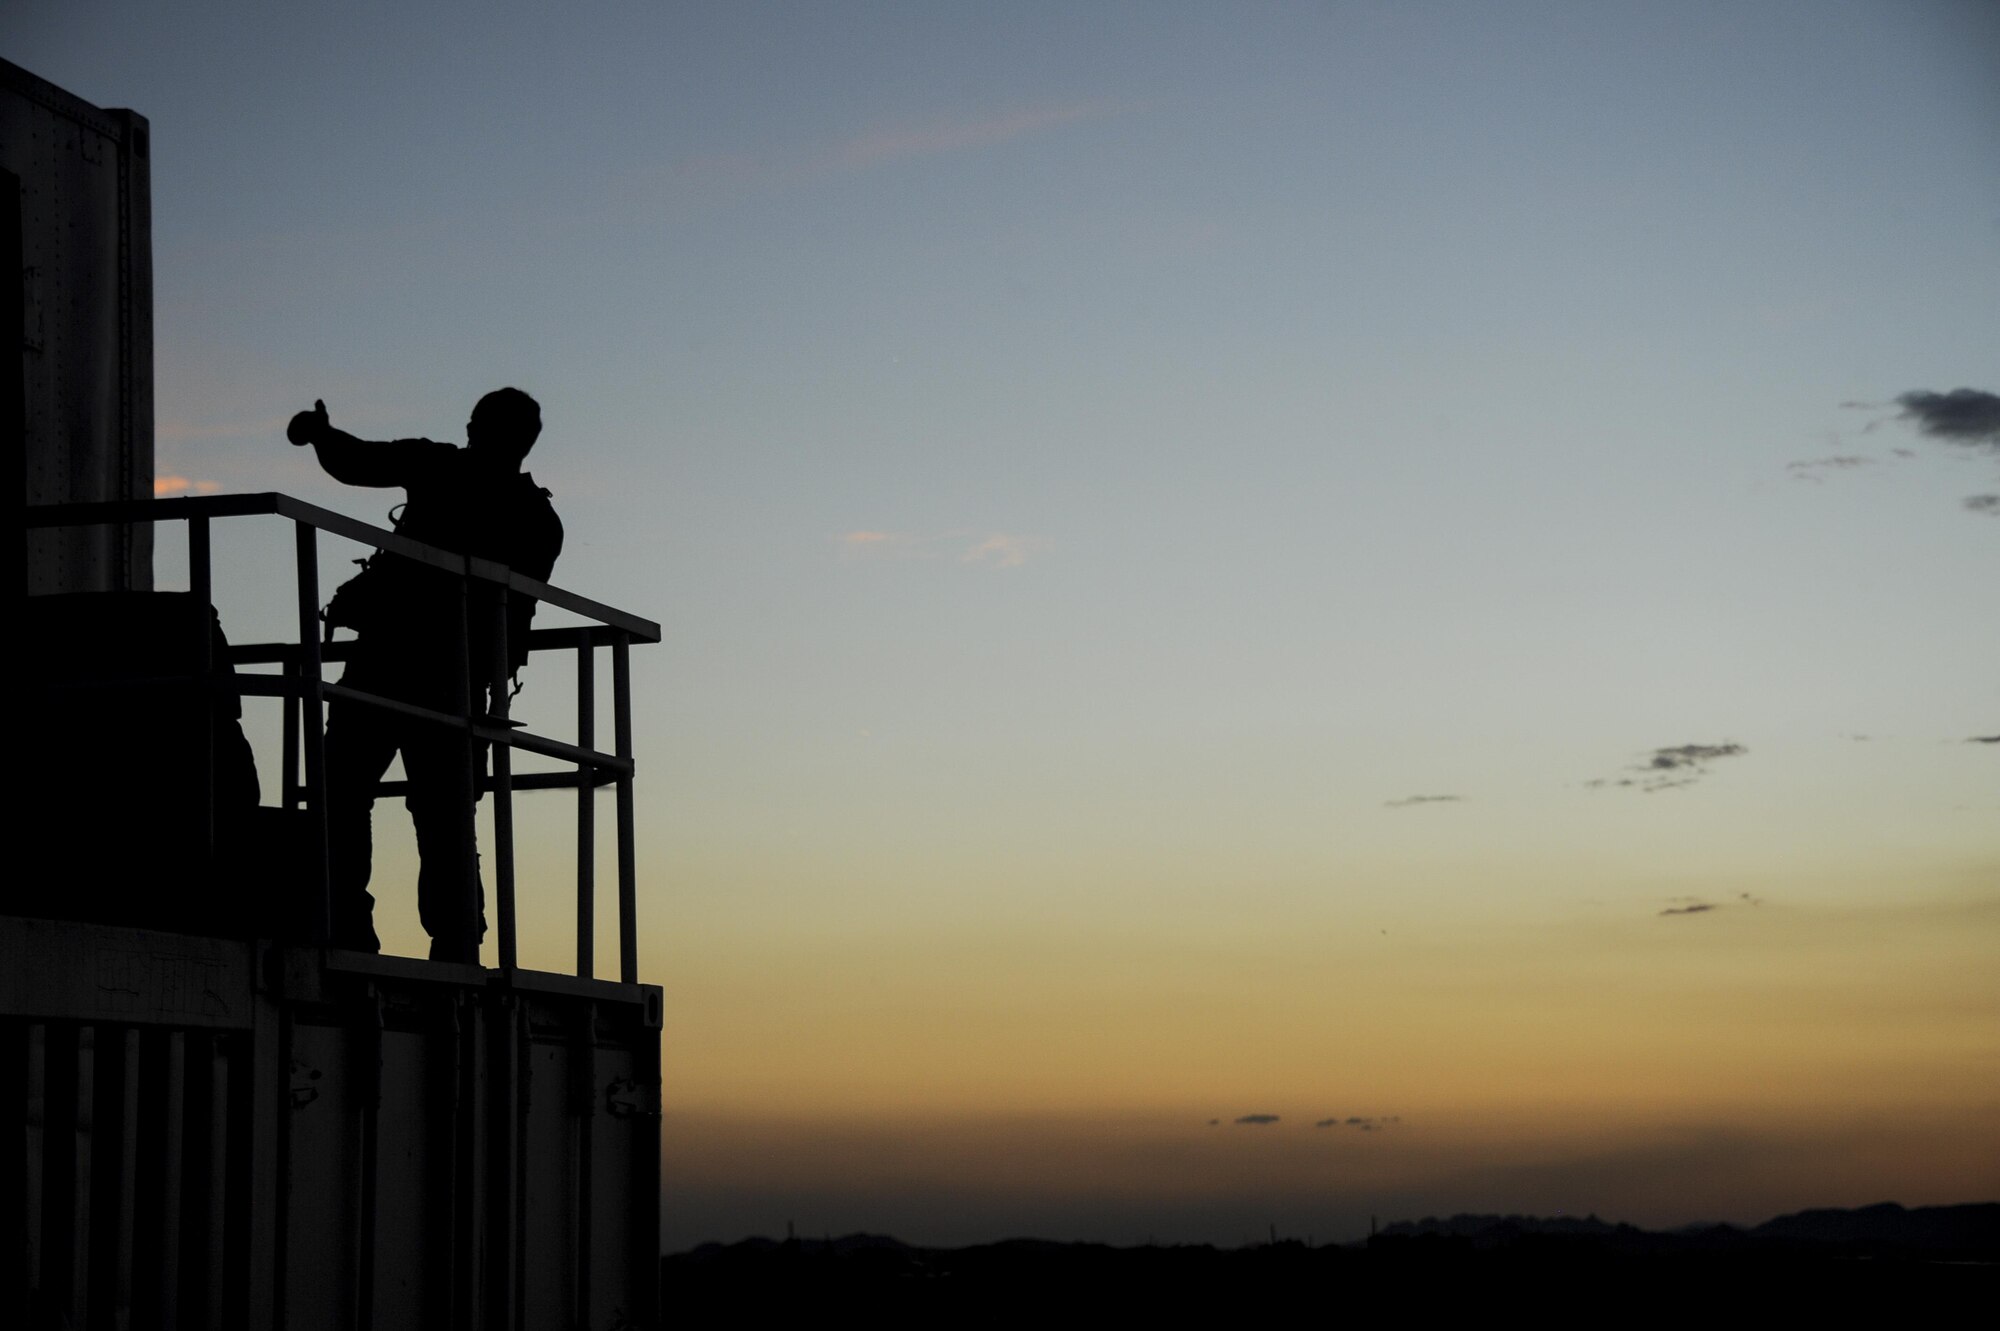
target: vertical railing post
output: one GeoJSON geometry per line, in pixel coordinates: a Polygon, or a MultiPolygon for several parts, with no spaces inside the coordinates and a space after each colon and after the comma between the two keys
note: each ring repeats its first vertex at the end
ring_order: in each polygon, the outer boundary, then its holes
{"type": "MultiPolygon", "coordinates": [[[[577,865],[576,940],[577,974],[585,979],[594,977],[594,824],[595,790],[594,767],[580,764],[577,774],[577,865]]],[[[587,750],[594,750],[595,682],[595,660],[591,629],[580,629],[577,651],[577,747],[587,750]]]]}
{"type": "MultiPolygon", "coordinates": [[[[204,609],[212,605],[213,587],[210,520],[204,516],[195,516],[188,519],[188,553],[191,596],[204,609]]],[[[210,640],[204,623],[203,644],[210,640]]],[[[202,658],[207,659],[207,650],[204,644],[202,658]]]]}
{"type": "Polygon", "coordinates": [[[302,801],[299,768],[301,758],[299,732],[300,728],[300,699],[296,691],[297,683],[301,678],[299,654],[291,654],[281,665],[281,674],[294,685],[287,690],[282,700],[282,727],[281,750],[282,784],[281,807],[288,810],[299,807],[302,801]]]}
{"type": "Polygon", "coordinates": [[[299,649],[299,694],[310,861],[307,898],[311,912],[311,941],[322,946],[332,941],[332,907],[330,885],[323,693],[324,686],[319,611],[319,586],[316,529],[303,519],[295,522],[299,649]]]}
{"type": "Polygon", "coordinates": [[[215,723],[218,701],[212,630],[213,594],[210,521],[206,516],[195,516],[188,520],[188,554],[191,598],[193,602],[194,656],[199,705],[193,710],[200,730],[195,743],[201,784],[197,793],[197,832],[202,848],[203,861],[213,871],[216,852],[215,803],[216,780],[215,723]]]}
{"type": "Polygon", "coordinates": [[[505,739],[509,726],[511,662],[508,641],[508,586],[503,583],[483,584],[491,604],[490,652],[486,672],[490,677],[489,723],[501,734],[493,741],[491,757],[493,782],[499,967],[510,970],[517,966],[515,880],[511,770],[511,744],[505,739]]]}
{"type": "Polygon", "coordinates": [[[629,767],[633,756],[631,720],[628,635],[620,629],[613,636],[613,673],[615,753],[629,768],[619,774],[616,788],[620,930],[620,981],[630,984],[638,983],[637,954],[635,837],[634,832],[633,773],[629,767]]]}
{"type": "Polygon", "coordinates": [[[479,741],[475,731],[470,641],[472,577],[469,559],[458,559],[451,669],[451,710],[457,716],[462,742],[458,776],[453,789],[453,826],[460,844],[453,848],[461,868],[450,888],[456,899],[448,903],[422,903],[422,881],[420,877],[420,914],[442,908],[449,923],[427,920],[427,924],[440,923],[448,934],[443,940],[433,934],[432,958],[441,958],[440,942],[452,953],[440,959],[478,964],[479,923],[483,920],[483,890],[480,880],[475,821],[479,774],[479,741]],[[469,958],[458,954],[457,949],[468,942],[474,953],[469,958]]]}

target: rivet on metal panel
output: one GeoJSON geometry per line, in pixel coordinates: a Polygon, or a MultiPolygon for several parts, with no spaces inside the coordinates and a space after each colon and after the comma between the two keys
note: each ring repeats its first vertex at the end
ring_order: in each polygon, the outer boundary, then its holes
{"type": "Polygon", "coordinates": [[[606,1110],[613,1117],[640,1117],[645,1111],[643,1091],[639,1083],[632,1078],[620,1077],[612,1080],[606,1090],[606,1110]]]}
{"type": "Polygon", "coordinates": [[[322,1079],[323,1073],[318,1069],[294,1059],[290,1069],[290,1095],[294,1109],[306,1107],[319,1097],[319,1089],[311,1084],[322,1079]]]}

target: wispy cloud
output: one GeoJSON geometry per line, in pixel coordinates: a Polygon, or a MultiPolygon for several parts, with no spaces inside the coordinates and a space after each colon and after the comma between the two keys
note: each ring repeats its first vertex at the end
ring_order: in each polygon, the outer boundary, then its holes
{"type": "MultiPolygon", "coordinates": [[[[1842,409],[1887,413],[1891,407],[1898,409],[1892,414],[1882,414],[1867,422],[1859,432],[1865,435],[1886,424],[1898,421],[1913,423],[1918,433],[2000,459],[2000,394],[1961,386],[1946,392],[1913,390],[1897,395],[1890,404],[1851,400],[1839,403],[1842,409]]],[[[1877,459],[1852,453],[1790,462],[1786,469],[1796,480],[1822,481],[1828,472],[1872,465],[1877,459]]],[[[2000,516],[2000,494],[1969,495],[1962,502],[1966,511],[1985,516],[2000,516]]],[[[1895,458],[1910,459],[1919,455],[1911,449],[1899,446],[1889,450],[1895,458]]],[[[1837,447],[1841,438],[1837,432],[1831,436],[1837,447]]]]}
{"type": "Polygon", "coordinates": [[[1237,1125],[1260,1126],[1266,1126],[1275,1124],[1281,1121],[1281,1117],[1275,1114],[1261,1113],[1254,1113],[1238,1117],[1234,1121],[1237,1125]]]}
{"type": "Polygon", "coordinates": [[[1001,532],[982,534],[963,529],[936,533],[863,529],[842,533],[837,539],[843,553],[855,557],[947,560],[995,568],[1018,568],[1047,546],[1045,538],[1001,532]]]}
{"type": "Polygon", "coordinates": [[[845,558],[869,560],[937,558],[938,553],[933,547],[934,538],[915,533],[875,529],[856,529],[841,534],[836,541],[845,558]]]}
{"type": "Polygon", "coordinates": [[[1763,904],[1763,899],[1742,891],[1733,902],[1718,902],[1696,897],[1686,896],[1669,898],[1669,905],[1657,913],[1662,917],[1688,916],[1711,913],[1721,909],[1726,905],[1759,906],[1763,904]]]}
{"type": "Polygon", "coordinates": [[[1723,757],[1739,756],[1747,751],[1743,745],[1733,742],[1725,742],[1720,744],[1685,744],[1655,750],[1646,767],[1652,770],[1676,770],[1701,767],[1707,763],[1723,757]]]}
{"type": "Polygon", "coordinates": [[[1862,455],[1844,454],[1820,458],[1794,461],[1787,464],[1787,470],[1795,480],[1818,482],[1823,481],[1823,472],[1835,470],[1846,470],[1873,465],[1876,460],[1862,455]]]}
{"type": "Polygon", "coordinates": [[[894,124],[787,145],[768,145],[756,151],[734,150],[700,152],[633,167],[608,181],[607,207],[654,215],[664,206],[710,207],[790,191],[835,176],[902,162],[993,148],[1071,125],[1142,110],[1144,103],[1070,99],[894,124]]]}
{"type": "Polygon", "coordinates": [[[966,151],[999,145],[1063,125],[1117,115],[1127,108],[1107,101],[1073,101],[1041,104],[973,119],[942,119],[923,124],[871,131],[846,140],[832,152],[827,165],[848,170],[865,168],[892,161],[966,151]]]}
{"type": "Polygon", "coordinates": [[[233,439],[265,438],[274,439],[282,437],[289,419],[280,415],[256,420],[205,424],[167,421],[156,422],[153,433],[157,441],[173,443],[195,443],[233,439]]]}
{"type": "MultiPolygon", "coordinates": [[[[1901,409],[1898,419],[1913,422],[1921,435],[1973,449],[2000,460],[2000,394],[1961,386],[1944,393],[1917,389],[1899,395],[1894,401],[1901,409]]],[[[2000,494],[1969,495],[1961,502],[1966,511],[1985,516],[2000,516],[2000,494]]]]}
{"type": "Polygon", "coordinates": [[[1391,1124],[1395,1124],[1401,1122],[1399,1114],[1387,1116],[1364,1116],[1330,1117],[1316,1121],[1313,1126],[1318,1129],[1337,1128],[1345,1128],[1363,1132],[1375,1132],[1391,1124]]]}
{"type": "Polygon", "coordinates": [[[1453,794],[1435,795],[1418,794],[1386,801],[1384,807],[1399,808],[1429,804],[1463,802],[1465,797],[1453,794]]]}
{"type": "Polygon", "coordinates": [[[156,476],[153,485],[154,497],[167,497],[189,494],[212,494],[222,489],[221,483],[212,480],[194,479],[179,475],[156,476]]]}
{"type": "Polygon", "coordinates": [[[1985,744],[2000,744],[2000,734],[1988,736],[1977,736],[1969,737],[1967,742],[1985,744]]]}
{"type": "Polygon", "coordinates": [[[2000,450],[2000,394],[1962,387],[1941,393],[1917,389],[1901,394],[1895,400],[1902,409],[1901,418],[1915,422],[1920,433],[1947,441],[2000,450]]]}
{"type": "Polygon", "coordinates": [[[1035,538],[999,533],[983,538],[960,555],[961,562],[988,564],[995,567],[1016,567],[1024,564],[1041,543],[1035,538]]]}
{"type": "Polygon", "coordinates": [[[1635,788],[1647,793],[1691,785],[1707,773],[1709,765],[1715,761],[1748,753],[1746,746],[1728,741],[1717,744],[1691,743],[1658,748],[1642,763],[1627,769],[1637,776],[1595,779],[1584,783],[1588,787],[1635,788]]]}

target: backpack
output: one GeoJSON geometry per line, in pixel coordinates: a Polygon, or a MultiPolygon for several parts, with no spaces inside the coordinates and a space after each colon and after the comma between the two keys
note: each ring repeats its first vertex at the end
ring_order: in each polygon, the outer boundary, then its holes
{"type": "MultiPolygon", "coordinates": [[[[431,520],[410,524],[410,503],[391,511],[391,529],[445,549],[471,547],[466,553],[501,562],[526,577],[547,582],[563,544],[564,530],[551,502],[552,492],[534,483],[529,473],[512,473],[498,495],[473,496],[497,512],[477,523],[467,518],[468,499],[463,491],[445,491],[459,499],[450,513],[441,513],[443,495],[428,492],[418,514],[431,520]]],[[[362,572],[337,588],[322,615],[329,637],[335,628],[347,628],[375,640],[402,638],[410,649],[440,633],[440,612],[449,602],[457,578],[387,551],[379,551],[358,561],[362,572]]],[[[514,594],[508,600],[509,675],[516,675],[527,660],[529,630],[537,602],[514,594]]],[[[474,663],[484,661],[482,617],[475,616],[469,646],[474,663]]]]}

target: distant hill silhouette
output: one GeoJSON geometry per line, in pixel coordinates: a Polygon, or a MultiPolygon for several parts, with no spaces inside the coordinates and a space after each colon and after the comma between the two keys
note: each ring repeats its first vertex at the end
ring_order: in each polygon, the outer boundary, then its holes
{"type": "Polygon", "coordinates": [[[1393,1223],[1381,1231],[1382,1235],[1392,1237],[1431,1234],[1477,1237],[1497,1232],[1575,1236],[1608,1236],[1621,1231],[1641,1233],[1632,1226],[1606,1223],[1593,1214],[1581,1219],[1567,1216],[1543,1217],[1522,1215],[1458,1214],[1445,1219],[1430,1217],[1417,1221],[1401,1221],[1393,1223]]]}
{"type": "Polygon", "coordinates": [[[1590,1240],[1636,1250],[1671,1251],[1759,1244],[1813,1245],[1869,1252],[1949,1256],[2000,1261],[2000,1202],[1909,1208],[1890,1201],[1852,1209],[1824,1208],[1780,1216],[1746,1230],[1725,1224],[1694,1225],[1667,1232],[1649,1232],[1627,1224],[1611,1224],[1593,1215],[1584,1218],[1475,1214],[1397,1222],[1380,1231],[1383,1239],[1413,1238],[1426,1235],[1467,1239],[1484,1248],[1534,1238],[1590,1240]]]}
{"type": "Polygon", "coordinates": [[[1777,1217],[1749,1230],[1752,1237],[1849,1246],[1983,1254],[2000,1261],[2000,1202],[1908,1208],[1890,1201],[1853,1209],[1815,1209],[1777,1217]]]}
{"type": "Polygon", "coordinates": [[[2000,1276],[2000,1203],[1911,1208],[1883,1203],[1850,1210],[1815,1210],[1781,1216],[1749,1229],[1718,1223],[1656,1233],[1590,1216],[1464,1215],[1397,1222],[1364,1242],[1314,1247],[1291,1239],[1228,1250],[1206,1245],[1126,1247],[1020,1238],[960,1248],[923,1248],[880,1235],[711,1243],[661,1259],[663,1316],[811,1317],[846,1308],[865,1310],[874,1326],[1065,1324],[1109,1316],[1187,1323],[1199,1318],[1239,1319],[1248,1311],[1295,1299],[1320,1310],[1393,1310],[1403,1314],[1482,1312],[1563,1291],[1565,1300],[1591,1297],[1600,1316],[1684,1304],[1692,1313],[1713,1298],[1767,1295],[1794,1312],[1803,1307],[1848,1313],[1873,1307],[1920,1321],[1931,1302],[1988,1294],[2000,1276]]]}

